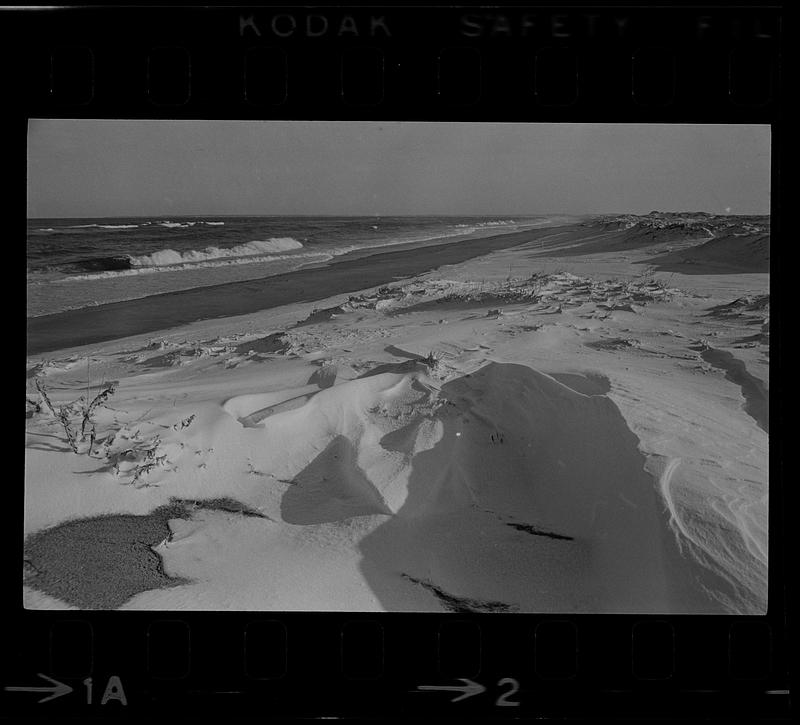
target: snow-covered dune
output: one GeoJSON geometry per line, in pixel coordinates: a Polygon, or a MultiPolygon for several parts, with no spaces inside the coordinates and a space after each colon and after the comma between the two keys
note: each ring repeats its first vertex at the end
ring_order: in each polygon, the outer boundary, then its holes
{"type": "Polygon", "coordinates": [[[87,606],[159,609],[758,613],[766,608],[768,467],[767,407],[752,405],[753,389],[766,401],[768,393],[768,278],[640,275],[651,249],[645,246],[621,263],[617,254],[533,256],[528,249],[509,249],[380,288],[172,330],[153,340],[142,336],[30,360],[26,478],[26,605],[32,608],[87,606]],[[95,396],[102,380],[116,382],[107,402],[92,411],[90,432],[70,443],[63,423],[37,395],[36,382],[79,431],[81,403],[69,404],[88,390],[95,396]],[[147,577],[98,575],[85,561],[147,572],[147,577]]]}

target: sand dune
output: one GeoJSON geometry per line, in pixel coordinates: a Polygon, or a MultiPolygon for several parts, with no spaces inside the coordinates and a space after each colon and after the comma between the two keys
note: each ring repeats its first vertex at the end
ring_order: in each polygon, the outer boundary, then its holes
{"type": "Polygon", "coordinates": [[[759,235],[729,235],[713,238],[701,244],[682,251],[673,252],[652,258],[648,261],[662,271],[678,271],[685,274],[700,274],[713,272],[715,267],[747,273],[758,273],[769,272],[770,256],[770,234],[759,235]]]}
{"type": "MultiPolygon", "coordinates": [[[[653,246],[639,243],[635,228],[620,262],[622,221],[606,235],[604,223],[577,231],[572,241],[594,237],[582,248],[520,246],[504,248],[390,284],[227,319],[198,322],[151,338],[140,336],[29,360],[31,379],[46,384],[56,407],[76,399],[86,388],[86,370],[119,384],[108,406],[96,410],[96,441],[73,454],[58,422],[41,403],[29,402],[25,525],[30,541],[26,601],[33,609],[98,602],[130,609],[181,609],[757,613],[766,608],[768,465],[768,280],[767,275],[660,273],[651,269],[653,246]],[[75,568],[64,542],[77,524],[86,533],[118,525],[121,531],[153,531],[143,549],[120,539],[119,561],[141,562],[149,576],[116,592],[112,576],[66,588],[58,583],[75,568]],[[155,552],[163,569],[147,568],[155,552]]],[[[670,239],[688,245],[685,229],[670,239]]]]}

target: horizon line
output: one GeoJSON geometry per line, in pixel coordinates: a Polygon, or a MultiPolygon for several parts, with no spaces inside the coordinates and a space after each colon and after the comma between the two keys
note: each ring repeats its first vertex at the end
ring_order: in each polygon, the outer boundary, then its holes
{"type": "Polygon", "coordinates": [[[251,213],[227,214],[160,214],[130,215],[120,214],[108,216],[79,215],[73,216],[26,216],[26,221],[35,221],[53,219],[137,219],[204,218],[218,217],[233,218],[266,218],[270,217],[283,218],[289,217],[324,218],[406,218],[432,217],[445,218],[450,217],[457,218],[474,217],[478,218],[489,217],[513,217],[572,216],[576,217],[608,215],[623,216],[621,215],[644,216],[655,213],[670,214],[707,214],[715,216],[770,216],[772,212],[717,212],[702,210],[682,210],[678,211],[653,209],[647,212],[615,211],[565,212],[558,211],[531,213],[527,212],[502,212],[471,214],[461,213],[439,214],[435,213],[377,214],[278,214],[251,213]]]}

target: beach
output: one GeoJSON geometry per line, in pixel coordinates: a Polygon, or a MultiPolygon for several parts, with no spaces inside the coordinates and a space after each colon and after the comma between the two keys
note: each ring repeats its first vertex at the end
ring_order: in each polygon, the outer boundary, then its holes
{"type": "Polygon", "coordinates": [[[334,260],[270,276],[73,309],[28,318],[25,532],[25,606],[29,608],[308,611],[426,611],[681,614],[763,614],[767,608],[769,327],[769,219],[652,213],[563,220],[522,230],[340,255],[334,260]],[[123,587],[107,569],[130,567],[123,587]],[[110,388],[110,392],[85,416],[88,403],[110,388]]]}
{"type": "Polygon", "coordinates": [[[389,251],[373,248],[341,255],[333,265],[311,264],[299,270],[252,280],[199,287],[112,303],[28,318],[28,353],[33,354],[172,328],[198,320],[241,315],[297,302],[325,298],[337,292],[352,292],[419,273],[436,266],[462,261],[496,250],[536,240],[548,240],[565,233],[547,226],[522,232],[449,242],[423,247],[409,243],[404,249],[389,251]]]}

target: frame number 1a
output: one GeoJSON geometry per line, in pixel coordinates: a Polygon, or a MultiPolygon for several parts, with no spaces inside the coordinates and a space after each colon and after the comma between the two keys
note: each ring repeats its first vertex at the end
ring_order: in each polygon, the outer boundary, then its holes
{"type": "MultiPolygon", "coordinates": [[[[122,706],[127,706],[127,699],[119,676],[111,676],[108,680],[100,702],[101,705],[105,705],[111,701],[118,701],[122,706]]],[[[82,681],[86,689],[86,703],[90,706],[93,702],[93,679],[90,677],[82,681]]]]}

